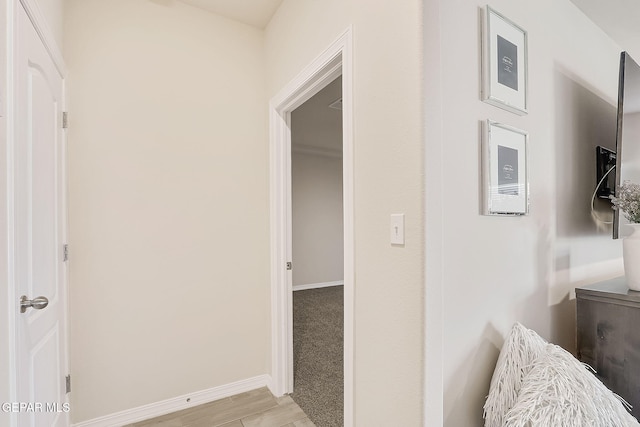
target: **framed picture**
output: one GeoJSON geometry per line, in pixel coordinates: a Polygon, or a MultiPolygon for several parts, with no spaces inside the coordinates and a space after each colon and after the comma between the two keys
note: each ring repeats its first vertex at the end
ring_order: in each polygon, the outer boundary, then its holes
{"type": "Polygon", "coordinates": [[[527,114],[528,103],[527,94],[527,32],[491,8],[487,5],[484,11],[482,66],[483,79],[482,98],[485,102],[520,115],[527,114]]]}
{"type": "Polygon", "coordinates": [[[529,211],[529,191],[527,153],[528,133],[506,125],[487,120],[485,127],[485,136],[483,142],[483,159],[484,215],[526,215],[529,211]]]}

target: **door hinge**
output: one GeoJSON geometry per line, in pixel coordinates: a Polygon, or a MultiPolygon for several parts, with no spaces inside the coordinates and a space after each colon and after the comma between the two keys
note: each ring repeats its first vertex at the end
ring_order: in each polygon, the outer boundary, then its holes
{"type": "Polygon", "coordinates": [[[65,385],[66,394],[70,393],[71,391],[71,377],[72,376],[68,375],[65,377],[65,381],[66,387],[65,385]]]}
{"type": "Polygon", "coordinates": [[[63,112],[62,115],[62,127],[63,129],[67,129],[68,127],[68,112],[63,112]]]}
{"type": "Polygon", "coordinates": [[[63,262],[65,262],[69,260],[69,246],[68,244],[64,244],[63,247],[63,262]]]}
{"type": "Polygon", "coordinates": [[[286,269],[288,270],[292,270],[292,262],[287,262],[286,265],[286,269]]]}

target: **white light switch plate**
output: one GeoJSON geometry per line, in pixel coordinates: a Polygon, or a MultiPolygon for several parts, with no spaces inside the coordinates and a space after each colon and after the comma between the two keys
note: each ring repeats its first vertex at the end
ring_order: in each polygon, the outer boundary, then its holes
{"type": "Polygon", "coordinates": [[[390,240],[391,244],[398,245],[402,245],[405,243],[404,230],[404,214],[392,214],[390,224],[390,240]]]}

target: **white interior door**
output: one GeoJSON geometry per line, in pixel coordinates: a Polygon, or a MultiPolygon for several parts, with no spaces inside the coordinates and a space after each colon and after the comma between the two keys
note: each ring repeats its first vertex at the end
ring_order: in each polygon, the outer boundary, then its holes
{"type": "Polygon", "coordinates": [[[15,281],[16,297],[32,301],[37,297],[45,297],[49,302],[44,308],[35,301],[32,306],[17,310],[17,347],[16,351],[17,381],[16,390],[18,401],[34,405],[19,412],[18,426],[43,427],[69,426],[69,410],[65,378],[68,372],[66,315],[67,311],[66,272],[64,254],[65,225],[64,132],[62,128],[63,79],[23,8],[18,6],[16,26],[15,105],[16,116],[14,162],[15,182],[15,281]]]}

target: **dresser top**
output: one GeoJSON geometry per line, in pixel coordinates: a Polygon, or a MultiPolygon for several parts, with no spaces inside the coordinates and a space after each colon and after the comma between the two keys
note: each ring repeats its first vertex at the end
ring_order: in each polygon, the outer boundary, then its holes
{"type": "Polygon", "coordinates": [[[609,298],[617,300],[636,302],[640,303],[640,292],[628,289],[624,275],[613,279],[600,282],[590,285],[578,288],[576,288],[576,297],[587,296],[591,296],[603,298],[609,298]]]}

